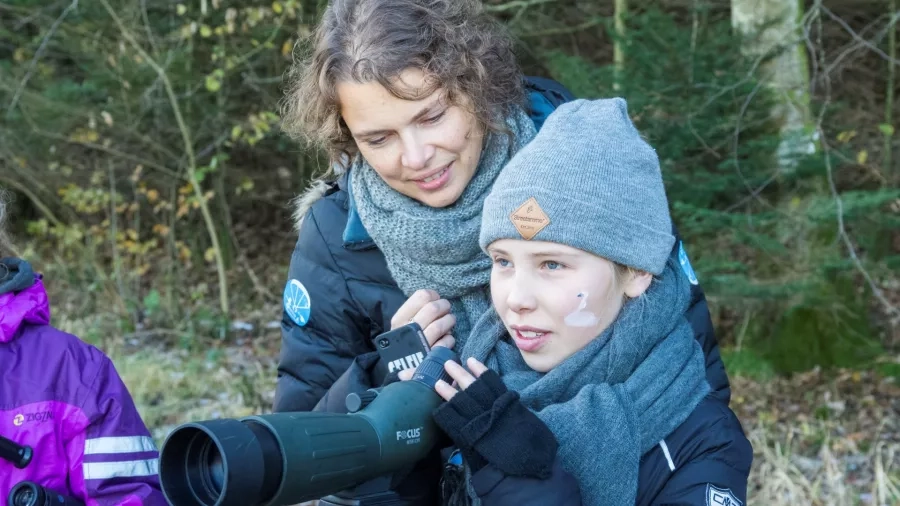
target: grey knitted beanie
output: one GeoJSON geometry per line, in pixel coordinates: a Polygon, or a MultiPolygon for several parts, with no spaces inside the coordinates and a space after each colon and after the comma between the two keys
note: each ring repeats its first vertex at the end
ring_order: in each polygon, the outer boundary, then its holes
{"type": "Polygon", "coordinates": [[[576,100],[558,107],[548,118],[535,138],[516,154],[500,174],[484,204],[479,244],[483,250],[494,241],[506,238],[555,242],[580,249],[612,261],[657,275],[662,272],[675,241],[658,159],[655,150],[642,139],[629,117],[625,100],[624,99],[576,100]]]}

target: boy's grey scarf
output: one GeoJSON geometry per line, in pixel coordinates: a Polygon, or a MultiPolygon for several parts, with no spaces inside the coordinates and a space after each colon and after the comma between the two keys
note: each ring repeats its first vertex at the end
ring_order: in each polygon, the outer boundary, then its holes
{"type": "MultiPolygon", "coordinates": [[[[690,284],[675,260],[670,259],[664,271],[643,296],[626,302],[614,323],[587,346],[547,373],[537,373],[526,365],[518,349],[502,337],[508,334],[493,308],[477,322],[460,355],[465,358],[472,356],[499,373],[508,387],[520,393],[522,402],[545,422],[557,438],[560,445],[559,456],[563,465],[579,482],[583,503],[588,506],[635,505],[640,457],[681,425],[711,389],[706,381],[704,355],[684,314],[690,302],[690,284]]],[[[474,503],[480,504],[469,483],[468,488],[474,503]]]]}

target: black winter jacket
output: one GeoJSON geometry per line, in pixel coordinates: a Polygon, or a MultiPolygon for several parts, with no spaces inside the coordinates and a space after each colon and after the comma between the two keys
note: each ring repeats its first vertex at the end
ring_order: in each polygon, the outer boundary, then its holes
{"type": "MultiPolygon", "coordinates": [[[[746,504],[747,485],[753,454],[752,448],[744,433],[741,425],[732,411],[720,401],[709,396],[695,410],[684,423],[643,457],[640,462],[636,506],[741,506],[746,504]]],[[[484,506],[554,505],[581,505],[577,482],[556,463],[552,477],[544,481],[506,476],[494,467],[487,466],[473,476],[473,485],[484,506]]]]}
{"type": "MultiPolygon", "coordinates": [[[[679,427],[652,449],[643,455],[640,462],[636,506],[741,506],[746,503],[747,484],[753,457],[753,450],[737,417],[724,402],[711,393],[695,409],[679,427]]],[[[534,506],[552,504],[560,506],[578,506],[582,504],[577,482],[556,460],[551,478],[544,480],[507,476],[492,465],[487,465],[473,476],[473,486],[485,506],[534,506]]],[[[346,495],[361,498],[359,505],[378,504],[420,506],[441,504],[438,498],[441,475],[438,463],[443,462],[446,467],[460,464],[446,449],[441,455],[422,463],[409,475],[386,478],[379,484],[371,483],[346,495]],[[395,502],[367,502],[365,496],[379,486],[395,491],[395,502]],[[410,501],[411,497],[426,498],[410,501]]],[[[345,393],[362,391],[380,385],[374,382],[377,351],[359,356],[315,409],[330,412],[346,412],[345,393]]]]}

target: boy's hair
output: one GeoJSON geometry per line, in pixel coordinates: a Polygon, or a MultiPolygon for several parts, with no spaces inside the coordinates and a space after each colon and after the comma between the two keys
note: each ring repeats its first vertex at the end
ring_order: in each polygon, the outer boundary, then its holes
{"type": "Polygon", "coordinates": [[[458,104],[465,102],[482,126],[491,131],[506,132],[505,119],[515,106],[526,103],[523,76],[514,55],[512,39],[501,25],[483,10],[480,0],[333,0],[324,13],[321,21],[312,37],[310,53],[293,65],[289,75],[289,88],[282,103],[282,129],[294,139],[304,138],[326,149],[331,161],[346,167],[359,150],[341,116],[336,86],[339,82],[378,83],[399,98],[409,100],[427,96],[439,89],[445,89],[451,103],[458,104]],[[421,69],[427,77],[427,89],[411,91],[403,88],[397,79],[403,71],[411,68],[421,69]]]}
{"type": "Polygon", "coordinates": [[[641,271],[617,262],[613,262],[614,270],[614,280],[617,287],[621,286],[628,282],[633,277],[639,274],[641,271]]]}

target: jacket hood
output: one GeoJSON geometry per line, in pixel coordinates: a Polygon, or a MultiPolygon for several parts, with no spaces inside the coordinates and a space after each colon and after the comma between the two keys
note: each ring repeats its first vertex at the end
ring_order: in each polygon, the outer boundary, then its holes
{"type": "Polygon", "coordinates": [[[15,258],[0,259],[0,343],[6,343],[11,341],[18,335],[21,328],[24,324],[44,325],[49,323],[50,313],[48,298],[42,282],[39,275],[35,274],[30,264],[23,260],[15,258]]]}
{"type": "Polygon", "coordinates": [[[293,218],[295,230],[299,230],[308,211],[317,201],[324,197],[331,185],[326,180],[315,180],[310,185],[302,194],[293,199],[292,204],[294,209],[293,214],[293,218]]]}

